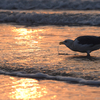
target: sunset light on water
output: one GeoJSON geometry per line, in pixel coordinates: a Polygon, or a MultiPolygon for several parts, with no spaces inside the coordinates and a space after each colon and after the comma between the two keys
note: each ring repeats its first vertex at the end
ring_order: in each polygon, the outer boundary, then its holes
{"type": "MultiPolygon", "coordinates": [[[[0,0],[0,100],[99,100],[100,98],[100,49],[91,52],[91,57],[89,58],[85,55],[88,55],[85,53],[73,51],[64,45],[58,45],[63,41],[67,39],[73,40],[80,36],[88,35],[93,36],[100,36],[100,1],[98,0],[0,0]]],[[[90,40],[78,42],[82,47],[85,42],[85,45],[90,44],[90,47],[95,46],[89,43],[100,44],[95,41],[88,43],[90,40]]]]}
{"type": "Polygon", "coordinates": [[[6,87],[0,90],[0,93],[1,100],[5,99],[10,100],[8,99],[15,100],[34,100],[32,99],[37,100],[39,99],[44,100],[53,100],[51,99],[58,100],[65,100],[66,97],[68,100],[72,99],[70,100],[76,99],[78,98],[79,100],[82,99],[88,99],[86,98],[93,100],[96,98],[97,99],[99,99],[99,92],[100,92],[99,88],[93,87],[89,87],[85,85],[80,85],[74,84],[74,85],[63,82],[57,81],[47,80],[43,80],[39,81],[35,79],[21,78],[5,76],[2,75],[2,77],[1,82],[4,83],[0,85],[2,86],[6,85],[6,87]],[[2,94],[1,93],[4,91],[3,90],[7,92],[2,94]],[[8,84],[5,84],[7,80],[8,84]],[[5,81],[2,79],[5,78],[5,81]],[[91,94],[92,96],[92,97],[90,96],[91,94]]]}
{"type": "Polygon", "coordinates": [[[12,90],[13,88],[14,92],[13,90],[11,94],[10,92],[11,98],[16,99],[22,99],[26,100],[30,99],[39,98],[46,95],[47,93],[45,86],[41,87],[43,86],[40,87],[38,83],[37,84],[38,81],[34,79],[21,79],[21,80],[14,82],[13,83],[12,90]]]}

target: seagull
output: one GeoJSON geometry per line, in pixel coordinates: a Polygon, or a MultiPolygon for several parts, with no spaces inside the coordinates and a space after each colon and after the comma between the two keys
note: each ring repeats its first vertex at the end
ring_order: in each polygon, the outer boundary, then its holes
{"type": "Polygon", "coordinates": [[[62,42],[59,42],[59,46],[60,45],[64,44],[65,45],[70,49],[74,51],[85,53],[87,53],[87,56],[90,57],[90,54],[92,51],[100,49],[100,37],[98,36],[80,36],[78,37],[74,40],[68,39],[62,42]]]}

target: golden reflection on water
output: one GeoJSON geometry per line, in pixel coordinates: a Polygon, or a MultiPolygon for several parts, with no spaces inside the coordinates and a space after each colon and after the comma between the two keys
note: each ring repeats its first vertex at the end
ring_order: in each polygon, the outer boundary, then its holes
{"type": "Polygon", "coordinates": [[[41,50],[41,45],[40,47],[41,43],[41,42],[44,37],[44,36],[40,34],[42,34],[46,31],[43,29],[41,29],[37,28],[39,29],[33,28],[35,29],[27,28],[18,28],[14,27],[12,31],[13,32],[15,33],[14,39],[15,41],[15,49],[19,49],[18,53],[19,52],[22,53],[23,52],[27,52],[28,53],[36,51],[36,52],[41,50]]]}
{"type": "Polygon", "coordinates": [[[12,31],[16,33],[16,36],[14,37],[16,41],[16,44],[20,45],[24,44],[29,46],[32,47],[34,43],[35,44],[38,44],[40,39],[44,38],[42,37],[44,36],[40,36],[39,33],[39,32],[43,33],[45,31],[42,29],[33,29],[35,30],[31,29],[21,28],[17,28],[15,27],[12,31]]]}
{"type": "Polygon", "coordinates": [[[27,100],[32,99],[39,98],[46,95],[47,94],[46,87],[47,86],[41,86],[39,85],[37,80],[33,79],[20,79],[20,80],[12,82],[13,86],[12,84],[12,92],[10,94],[10,98],[13,99],[20,99],[27,100]]]}

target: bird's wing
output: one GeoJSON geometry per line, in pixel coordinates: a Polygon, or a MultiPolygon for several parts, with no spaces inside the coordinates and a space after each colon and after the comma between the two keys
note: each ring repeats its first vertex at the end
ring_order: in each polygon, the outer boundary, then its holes
{"type": "Polygon", "coordinates": [[[85,44],[93,46],[99,44],[100,44],[100,37],[92,36],[81,36],[77,38],[79,44],[85,45],[83,44],[85,44]]]}

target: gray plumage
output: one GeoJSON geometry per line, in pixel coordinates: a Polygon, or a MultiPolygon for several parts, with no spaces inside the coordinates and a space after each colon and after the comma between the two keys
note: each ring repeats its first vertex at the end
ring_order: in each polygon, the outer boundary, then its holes
{"type": "Polygon", "coordinates": [[[81,36],[79,37],[78,37],[74,40],[68,39],[64,41],[59,43],[60,45],[63,44],[65,45],[70,49],[74,51],[82,52],[83,53],[87,53],[87,56],[90,56],[90,54],[92,51],[100,49],[100,37],[96,36],[81,36]]]}

